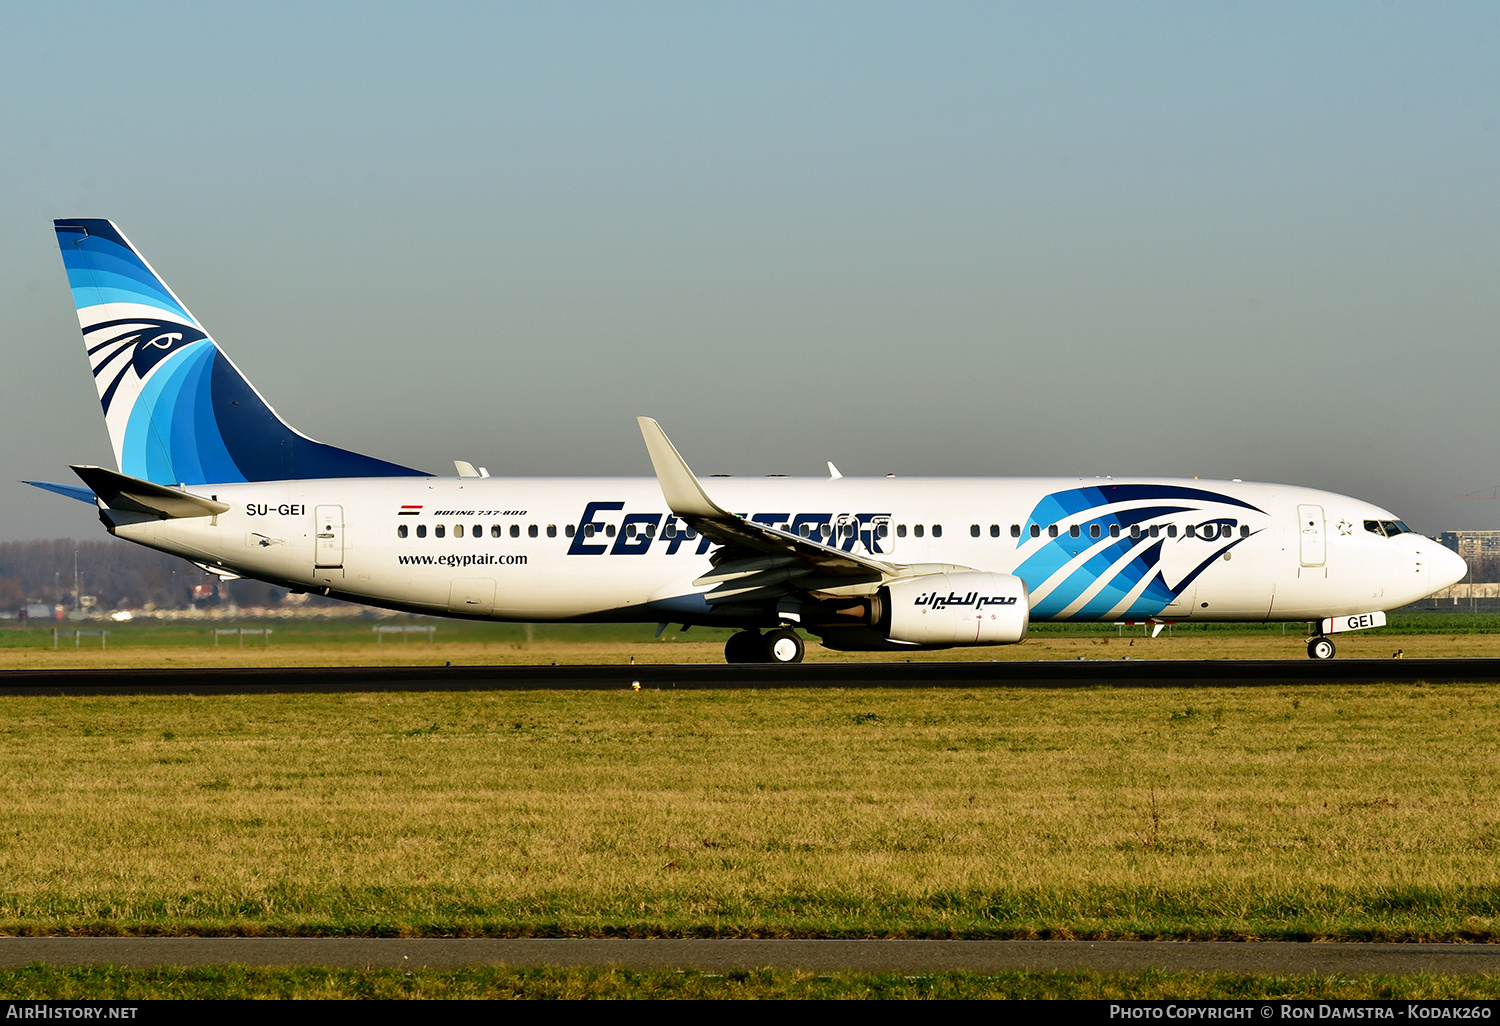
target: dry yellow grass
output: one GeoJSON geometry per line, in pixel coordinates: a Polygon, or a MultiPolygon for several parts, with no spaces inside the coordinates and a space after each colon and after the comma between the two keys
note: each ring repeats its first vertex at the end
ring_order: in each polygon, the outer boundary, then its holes
{"type": "MultiPolygon", "coordinates": [[[[287,644],[233,646],[137,645],[109,649],[61,647],[0,648],[0,669],[184,667],[437,665],[590,664],[724,662],[723,642],[687,640],[669,634],[662,640],[624,641],[448,642],[287,644]]],[[[1152,638],[1141,636],[1034,637],[1019,645],[911,653],[844,653],[825,650],[810,638],[806,657],[809,662],[1032,660],[1091,658],[1169,659],[1306,659],[1305,637],[1294,629],[1285,636],[1269,633],[1247,635],[1189,634],[1152,638]]],[[[1400,649],[1407,658],[1500,658],[1500,634],[1397,634],[1343,635],[1337,638],[1339,658],[1388,658],[1400,649]]]]}
{"type": "Polygon", "coordinates": [[[0,927],[13,931],[795,934],[806,935],[1313,936],[1487,938],[1500,937],[1500,697],[1488,686],[1325,687],[1299,690],[666,692],[4,699],[0,775],[8,789],[0,835],[0,927]]]}

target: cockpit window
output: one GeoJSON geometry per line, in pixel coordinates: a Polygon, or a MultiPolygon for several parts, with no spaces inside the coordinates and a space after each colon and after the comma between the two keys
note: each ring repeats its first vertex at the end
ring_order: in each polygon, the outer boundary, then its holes
{"type": "Polygon", "coordinates": [[[1392,537],[1404,533],[1411,533],[1411,529],[1401,521],[1388,521],[1364,520],[1365,531],[1386,537],[1392,537]]]}

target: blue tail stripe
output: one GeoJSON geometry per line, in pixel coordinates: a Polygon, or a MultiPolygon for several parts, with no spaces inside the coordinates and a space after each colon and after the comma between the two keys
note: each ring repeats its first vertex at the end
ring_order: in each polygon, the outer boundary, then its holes
{"type": "Polygon", "coordinates": [[[168,289],[134,252],[124,245],[97,234],[91,229],[88,237],[59,233],[59,240],[75,303],[80,310],[104,302],[141,303],[191,319],[191,315],[172,297],[168,289]]]}
{"type": "Polygon", "coordinates": [[[200,362],[193,398],[197,456],[204,482],[232,482],[246,479],[226,447],[218,424],[212,396],[213,370],[222,357],[217,351],[212,351],[209,358],[200,362]]]}

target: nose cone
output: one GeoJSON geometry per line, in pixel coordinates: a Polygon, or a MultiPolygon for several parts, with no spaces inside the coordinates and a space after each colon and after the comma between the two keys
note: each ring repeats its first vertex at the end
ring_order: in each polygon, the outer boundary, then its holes
{"type": "Polygon", "coordinates": [[[1469,571],[1465,560],[1452,550],[1433,541],[1428,541],[1426,548],[1430,545],[1430,550],[1426,554],[1431,573],[1430,583],[1433,591],[1441,590],[1461,581],[1467,576],[1469,571]]]}

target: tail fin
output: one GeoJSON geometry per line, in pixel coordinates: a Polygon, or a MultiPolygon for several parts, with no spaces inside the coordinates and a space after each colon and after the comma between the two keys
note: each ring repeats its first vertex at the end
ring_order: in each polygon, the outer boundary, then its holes
{"type": "Polygon", "coordinates": [[[138,252],[110,221],[102,219],[66,219],[53,222],[120,472],[158,484],[197,484],[311,478],[421,475],[417,471],[311,440],[282,421],[138,252]]]}

